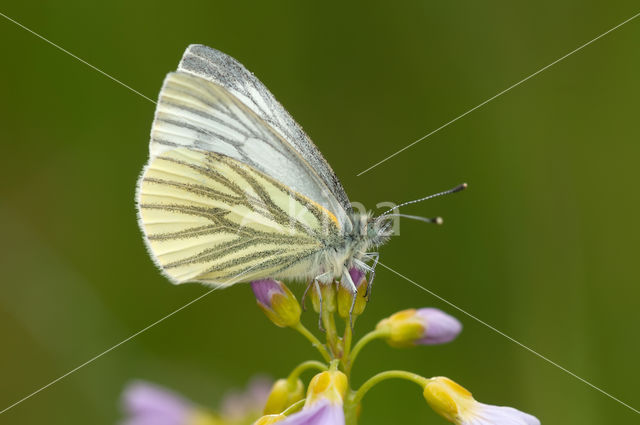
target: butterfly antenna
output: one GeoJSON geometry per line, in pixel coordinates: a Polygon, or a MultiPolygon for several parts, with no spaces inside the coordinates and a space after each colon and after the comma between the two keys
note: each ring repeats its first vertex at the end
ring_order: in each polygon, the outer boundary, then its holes
{"type": "Polygon", "coordinates": [[[411,219],[428,223],[434,223],[438,225],[442,225],[444,220],[440,217],[426,218],[427,217],[418,216],[403,214],[396,213],[394,214],[390,214],[379,216],[382,217],[400,217],[404,218],[411,219]]]}
{"type": "MultiPolygon", "coordinates": [[[[385,216],[391,212],[403,206],[407,205],[421,202],[430,199],[459,192],[467,188],[467,183],[463,183],[451,189],[414,200],[405,202],[398,205],[381,214],[379,217],[385,216]]],[[[433,219],[425,219],[428,220],[435,220],[433,222],[438,223],[438,218],[441,222],[443,220],[437,217],[433,219]]],[[[415,218],[415,216],[409,216],[408,218],[415,218]]],[[[419,218],[422,219],[422,217],[419,218]]]]}

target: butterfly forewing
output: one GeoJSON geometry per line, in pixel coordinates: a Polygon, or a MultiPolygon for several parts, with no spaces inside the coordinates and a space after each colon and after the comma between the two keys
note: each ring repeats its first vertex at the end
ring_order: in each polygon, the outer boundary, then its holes
{"type": "Polygon", "coordinates": [[[345,211],[350,211],[351,207],[344,189],[328,163],[304,131],[264,85],[248,70],[238,61],[224,53],[206,46],[193,44],[187,48],[179,65],[178,70],[218,84],[235,97],[277,132],[302,156],[309,165],[321,178],[333,197],[341,204],[345,211]]]}
{"type": "Polygon", "coordinates": [[[313,201],[252,167],[233,158],[218,153],[188,148],[176,148],[153,156],[139,183],[138,203],[141,226],[144,230],[147,245],[155,261],[173,282],[200,281],[212,284],[230,284],[265,277],[276,277],[301,265],[321,249],[326,240],[339,234],[338,220],[333,214],[313,201]]]}
{"type": "Polygon", "coordinates": [[[150,153],[152,157],[174,148],[182,146],[220,153],[242,162],[273,178],[331,211],[342,225],[348,220],[345,209],[305,158],[264,121],[225,89],[217,84],[189,74],[178,72],[168,75],[160,94],[151,136],[150,153]]]}
{"type": "Polygon", "coordinates": [[[204,46],[192,45],[186,50],[177,72],[167,75],[160,93],[151,133],[149,162],[139,182],[137,201],[141,228],[154,261],[173,282],[199,281],[219,285],[265,278],[312,279],[320,275],[340,275],[349,254],[344,246],[345,234],[354,228],[351,219],[351,208],[343,189],[328,163],[298,125],[257,78],[231,57],[204,46]]]}

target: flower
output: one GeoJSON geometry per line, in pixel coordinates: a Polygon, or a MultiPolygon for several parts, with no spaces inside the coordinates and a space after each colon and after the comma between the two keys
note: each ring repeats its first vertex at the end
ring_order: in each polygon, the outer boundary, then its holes
{"type": "MultiPolygon", "coordinates": [[[[364,272],[357,268],[353,267],[349,271],[352,280],[356,286],[358,292],[356,298],[353,311],[353,316],[357,316],[363,313],[366,306],[366,296],[368,285],[364,272]]],[[[337,298],[338,308],[338,313],[341,318],[345,319],[349,317],[349,312],[353,302],[353,295],[350,289],[342,285],[339,286],[337,298]]]]}
{"type": "Polygon", "coordinates": [[[271,386],[271,381],[264,378],[255,378],[249,384],[247,390],[228,394],[223,400],[220,414],[215,413],[198,406],[175,393],[156,385],[141,381],[137,381],[127,386],[123,394],[123,403],[125,412],[127,416],[121,425],[210,425],[249,424],[259,417],[271,386]]]}
{"type": "Polygon", "coordinates": [[[138,381],[129,385],[125,390],[123,396],[124,409],[128,417],[122,425],[214,425],[218,423],[213,415],[199,408],[189,401],[170,391],[142,381],[138,381]]]}
{"type": "Polygon", "coordinates": [[[297,381],[291,382],[287,379],[278,379],[273,385],[265,404],[263,414],[266,415],[271,415],[280,413],[296,402],[304,398],[304,386],[301,380],[297,378],[297,381]]]}
{"type": "MultiPolygon", "coordinates": [[[[318,374],[312,379],[308,387],[306,402],[304,408],[299,412],[293,414],[282,420],[278,420],[278,425],[345,425],[345,418],[343,408],[343,402],[348,386],[348,381],[346,375],[339,371],[326,371],[318,374]]],[[[254,425],[263,425],[257,423],[254,425]]]]}
{"type": "MultiPolygon", "coordinates": [[[[278,425],[345,425],[345,419],[342,405],[336,405],[325,399],[308,408],[306,406],[302,411],[295,413],[283,420],[277,420],[278,425]]],[[[254,425],[264,425],[258,422],[254,425]]],[[[269,422],[264,423],[268,424],[269,422]]]]}
{"type": "Polygon", "coordinates": [[[468,390],[446,377],[435,377],[430,379],[424,388],[424,397],[433,410],[452,423],[459,425],[540,425],[540,421],[533,416],[510,407],[489,405],[477,402],[468,390]]]}
{"type": "Polygon", "coordinates": [[[446,343],[451,341],[461,332],[462,326],[460,322],[455,318],[436,308],[423,308],[421,309],[410,309],[401,311],[379,322],[375,329],[381,332],[383,336],[390,345],[398,347],[404,347],[418,345],[430,345],[446,343]]]}
{"type": "Polygon", "coordinates": [[[220,417],[227,423],[246,423],[260,416],[268,397],[272,384],[272,380],[264,377],[255,377],[249,383],[245,390],[231,392],[226,394],[221,401],[220,410],[220,417]]]}
{"type": "Polygon", "coordinates": [[[251,282],[252,288],[259,306],[273,323],[280,327],[289,327],[297,325],[300,322],[301,308],[297,300],[291,291],[281,282],[271,279],[264,279],[251,282]]]}
{"type": "Polygon", "coordinates": [[[344,397],[348,388],[348,379],[345,374],[336,370],[331,371],[326,371],[319,373],[313,377],[309,384],[307,392],[307,397],[305,407],[312,405],[320,400],[326,399],[333,403],[342,405],[344,397]]]}

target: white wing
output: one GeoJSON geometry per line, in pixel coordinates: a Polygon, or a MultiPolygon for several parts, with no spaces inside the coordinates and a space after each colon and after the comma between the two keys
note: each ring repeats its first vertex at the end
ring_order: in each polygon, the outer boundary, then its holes
{"type": "MultiPolygon", "coordinates": [[[[189,73],[213,82],[221,86],[238,99],[259,117],[267,123],[297,151],[320,177],[331,193],[338,201],[345,211],[350,211],[351,207],[347,196],[340,182],[330,166],[316,147],[303,130],[263,84],[237,60],[217,50],[201,45],[191,45],[186,49],[177,71],[189,73]]],[[[288,184],[288,180],[283,183],[288,184]]]]}
{"type": "Polygon", "coordinates": [[[177,147],[188,147],[222,154],[247,164],[309,198],[335,215],[338,219],[341,226],[350,223],[345,210],[310,164],[294,148],[259,117],[225,89],[217,84],[193,75],[181,72],[177,72],[167,75],[160,93],[151,134],[150,152],[151,158],[177,147]]]}
{"type": "Polygon", "coordinates": [[[174,283],[197,281],[218,286],[270,277],[302,279],[315,277],[312,259],[332,241],[340,239],[337,219],[329,211],[248,165],[221,154],[189,148],[177,148],[152,157],[139,181],[137,197],[139,220],[151,256],[166,276],[174,283]]]}

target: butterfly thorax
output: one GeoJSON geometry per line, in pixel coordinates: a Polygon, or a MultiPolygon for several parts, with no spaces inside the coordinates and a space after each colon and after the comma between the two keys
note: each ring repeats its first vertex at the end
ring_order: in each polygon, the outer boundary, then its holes
{"type": "Polygon", "coordinates": [[[345,271],[353,267],[362,268],[362,264],[367,263],[370,258],[368,254],[370,250],[387,242],[392,233],[391,226],[391,220],[384,217],[374,217],[368,213],[360,213],[352,212],[349,216],[350,220],[336,237],[328,237],[326,247],[315,259],[311,279],[319,276],[318,280],[327,283],[336,280],[341,281],[345,271]]]}

